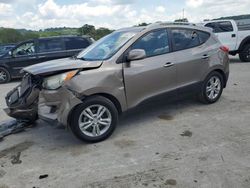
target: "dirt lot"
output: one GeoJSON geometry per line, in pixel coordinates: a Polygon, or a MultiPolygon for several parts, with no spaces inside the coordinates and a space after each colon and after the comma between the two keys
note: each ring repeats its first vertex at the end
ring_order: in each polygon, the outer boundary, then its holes
{"type": "MultiPolygon", "coordinates": [[[[99,187],[126,188],[149,187],[214,188],[250,188],[250,63],[238,63],[239,59],[232,59],[231,73],[228,85],[220,101],[212,105],[203,105],[192,99],[184,99],[180,101],[168,102],[164,100],[155,101],[155,103],[141,106],[122,117],[120,124],[113,136],[104,142],[96,144],[84,144],[79,141],[69,132],[57,126],[52,126],[42,122],[38,122],[36,127],[21,133],[9,136],[0,143],[0,187],[9,187],[26,188],[38,187],[42,188],[49,187],[73,187],[94,188],[99,187]]],[[[0,102],[1,108],[5,107],[4,97],[6,92],[18,83],[14,82],[9,84],[1,85],[0,102]]],[[[1,111],[0,120],[9,118],[1,111]]]]}

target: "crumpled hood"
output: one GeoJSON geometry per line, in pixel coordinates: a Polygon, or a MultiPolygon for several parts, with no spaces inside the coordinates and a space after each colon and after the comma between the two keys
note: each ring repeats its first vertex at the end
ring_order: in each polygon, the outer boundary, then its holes
{"type": "Polygon", "coordinates": [[[102,61],[86,61],[78,59],[68,58],[63,58],[65,59],[60,59],[49,61],[42,63],[41,63],[24,68],[22,71],[27,72],[34,75],[45,74],[54,72],[59,71],[78,69],[84,68],[88,69],[89,68],[97,68],[101,66],[102,65],[102,61]]]}

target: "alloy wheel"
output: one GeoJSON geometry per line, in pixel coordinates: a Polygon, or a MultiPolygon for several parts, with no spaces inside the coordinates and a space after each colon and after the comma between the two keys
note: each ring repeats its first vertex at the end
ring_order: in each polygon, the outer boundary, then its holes
{"type": "Polygon", "coordinates": [[[91,137],[95,137],[103,135],[109,128],[111,126],[112,120],[111,111],[110,113],[109,109],[102,105],[98,105],[100,104],[96,105],[92,105],[84,109],[80,115],[78,121],[79,127],[83,134],[84,134],[91,137]]]}
{"type": "Polygon", "coordinates": [[[6,81],[7,77],[7,73],[5,71],[1,70],[0,71],[0,82],[2,82],[6,81]]]}
{"type": "Polygon", "coordinates": [[[206,94],[209,99],[212,100],[216,99],[219,95],[221,91],[221,82],[220,78],[216,76],[212,76],[209,80],[206,87],[206,94]]]}

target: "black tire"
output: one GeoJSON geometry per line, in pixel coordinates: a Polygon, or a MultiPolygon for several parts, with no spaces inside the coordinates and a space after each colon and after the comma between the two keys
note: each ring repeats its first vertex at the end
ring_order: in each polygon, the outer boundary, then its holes
{"type": "MultiPolygon", "coordinates": [[[[87,142],[92,142],[90,143],[98,142],[102,141],[108,138],[112,134],[115,129],[117,124],[118,124],[118,113],[117,109],[113,103],[108,99],[104,97],[100,96],[94,96],[84,100],[83,103],[75,107],[72,112],[70,116],[70,120],[69,125],[74,135],[81,140],[87,142]],[[112,121],[107,130],[102,134],[98,136],[90,136],[86,134],[80,129],[79,120],[81,117],[82,112],[87,108],[92,106],[94,105],[99,105],[103,106],[110,112],[112,121]]],[[[93,126],[92,127],[88,127],[93,130],[93,126]]],[[[99,123],[98,127],[101,126],[99,123]]]]}
{"type": "Polygon", "coordinates": [[[240,60],[243,62],[250,62],[250,44],[248,44],[244,46],[242,50],[239,54],[240,60]]]}
{"type": "MultiPolygon", "coordinates": [[[[203,81],[202,86],[198,96],[199,101],[205,104],[211,104],[217,102],[221,96],[221,95],[223,91],[224,82],[223,77],[220,73],[215,71],[216,72],[211,72],[206,78],[204,82],[203,81]],[[210,84],[210,80],[215,78],[219,78],[218,79],[220,86],[219,92],[218,92],[216,97],[214,98],[209,97],[211,93],[208,93],[207,90],[207,86],[208,88],[210,84]]],[[[216,95],[215,93],[214,95],[216,95]]]]}
{"type": "Polygon", "coordinates": [[[9,72],[6,68],[0,67],[0,84],[9,82],[11,79],[10,73],[9,72]],[[4,77],[1,77],[2,74],[4,77]]]}

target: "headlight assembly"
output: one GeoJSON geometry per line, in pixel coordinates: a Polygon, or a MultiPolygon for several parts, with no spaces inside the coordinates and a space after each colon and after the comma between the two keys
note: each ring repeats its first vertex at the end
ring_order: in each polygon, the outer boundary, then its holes
{"type": "Polygon", "coordinates": [[[50,90],[54,90],[57,89],[62,86],[64,82],[69,80],[73,78],[77,73],[79,71],[75,70],[77,71],[72,71],[56,75],[45,78],[43,82],[43,88],[50,90]]]}

